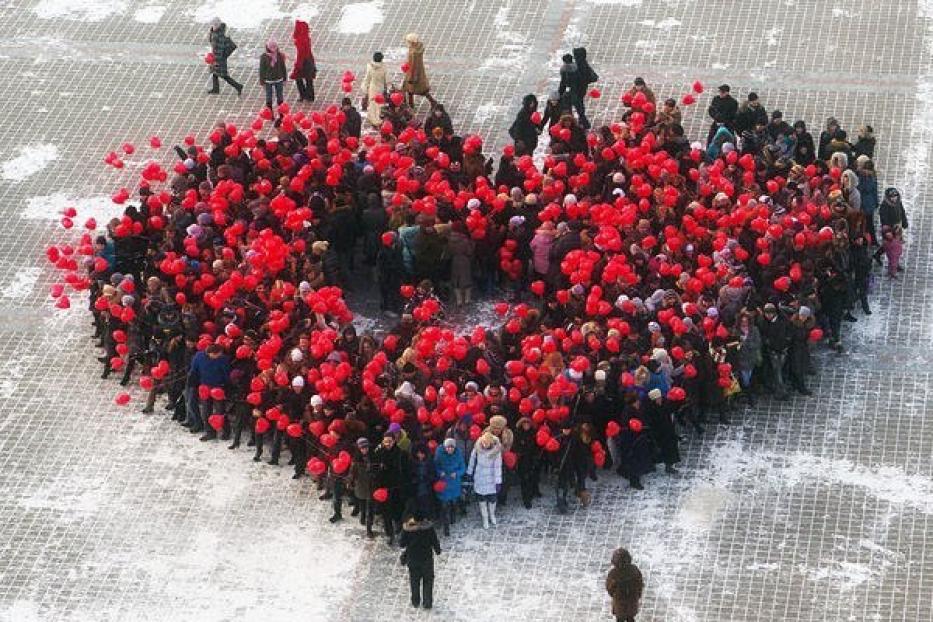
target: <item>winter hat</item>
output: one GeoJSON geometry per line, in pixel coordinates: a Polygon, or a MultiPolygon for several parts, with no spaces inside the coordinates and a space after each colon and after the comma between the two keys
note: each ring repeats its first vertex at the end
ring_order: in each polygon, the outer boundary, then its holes
{"type": "Polygon", "coordinates": [[[507,421],[505,417],[501,415],[495,415],[489,419],[489,427],[494,430],[499,431],[504,430],[507,426],[507,421]]]}
{"type": "Polygon", "coordinates": [[[310,405],[315,408],[323,405],[323,400],[320,395],[315,395],[310,398],[310,405]]]}
{"type": "Polygon", "coordinates": [[[309,282],[307,281],[301,281],[298,288],[300,292],[305,293],[305,292],[309,292],[312,288],[309,282]]]}
{"type": "Polygon", "coordinates": [[[583,373],[578,371],[574,369],[570,369],[568,373],[571,380],[578,382],[583,379],[583,373]]]}
{"type": "Polygon", "coordinates": [[[290,358],[292,362],[301,362],[303,359],[303,354],[299,348],[293,348],[290,353],[290,358]]]}
{"type": "Polygon", "coordinates": [[[661,328],[659,324],[656,322],[653,321],[649,322],[648,327],[649,332],[655,333],[660,332],[661,328]]]}
{"type": "Polygon", "coordinates": [[[470,210],[478,210],[481,206],[480,200],[474,197],[469,200],[466,205],[466,208],[470,210]]]}
{"type": "Polygon", "coordinates": [[[360,437],[356,442],[357,447],[362,448],[366,448],[370,447],[370,441],[365,437],[360,437]]]}
{"type": "Polygon", "coordinates": [[[802,318],[809,318],[812,314],[812,312],[810,308],[806,306],[800,306],[798,313],[802,318]]]}
{"type": "Polygon", "coordinates": [[[706,314],[708,318],[714,319],[718,318],[719,314],[718,309],[715,307],[711,307],[707,310],[706,314]]]}
{"type": "Polygon", "coordinates": [[[443,444],[445,448],[456,447],[456,440],[452,438],[448,438],[444,440],[443,444]]]}
{"type": "Polygon", "coordinates": [[[510,218],[508,223],[510,227],[518,227],[525,223],[525,216],[517,215],[510,218]]]}
{"type": "Polygon", "coordinates": [[[392,434],[400,433],[401,431],[401,427],[399,423],[394,422],[389,425],[388,432],[392,434]]]}
{"type": "Polygon", "coordinates": [[[466,391],[478,391],[479,387],[477,383],[473,381],[470,381],[465,384],[465,387],[464,387],[466,391]]]}
{"type": "Polygon", "coordinates": [[[303,377],[301,376],[296,376],[291,380],[291,385],[294,387],[304,387],[305,385],[305,381],[303,377]]]}
{"type": "Polygon", "coordinates": [[[662,397],[662,393],[659,389],[655,388],[648,392],[648,395],[649,399],[654,400],[660,399],[662,397]]]}
{"type": "Polygon", "coordinates": [[[537,196],[537,195],[533,193],[529,193],[524,199],[524,203],[527,205],[536,205],[538,201],[537,196]]]}
{"type": "Polygon", "coordinates": [[[607,376],[606,371],[602,370],[597,370],[594,374],[594,378],[597,383],[601,383],[606,381],[607,376]]]}
{"type": "Polygon", "coordinates": [[[329,246],[329,242],[325,241],[318,241],[313,243],[311,248],[313,253],[318,254],[323,254],[328,250],[329,246]]]}

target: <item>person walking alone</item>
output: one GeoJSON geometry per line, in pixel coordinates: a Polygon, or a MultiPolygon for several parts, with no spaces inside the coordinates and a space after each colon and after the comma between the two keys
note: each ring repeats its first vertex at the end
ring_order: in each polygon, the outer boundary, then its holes
{"type": "MultiPolygon", "coordinates": [[[[260,59],[259,72],[259,82],[264,86],[266,106],[272,110],[273,92],[278,107],[284,102],[284,83],[287,75],[284,56],[273,39],[268,39],[265,50],[260,59]]],[[[280,123],[280,118],[275,124],[280,123]]]]}
{"type": "Polygon", "coordinates": [[[301,20],[296,20],[293,33],[293,39],[296,49],[296,58],[291,77],[295,82],[299,95],[299,101],[307,101],[311,102],[315,101],[314,82],[317,72],[316,65],[312,50],[308,24],[301,20]]]}
{"type": "Polygon", "coordinates": [[[410,33],[404,37],[408,48],[407,68],[403,84],[403,89],[408,95],[409,106],[414,109],[414,95],[419,95],[424,97],[428,100],[432,107],[437,105],[436,100],[430,95],[430,85],[424,65],[424,45],[417,34],[410,33]]]}
{"type": "Polygon", "coordinates": [[[361,107],[363,111],[367,112],[367,121],[373,127],[379,127],[382,122],[381,115],[384,101],[377,101],[377,98],[384,98],[387,90],[387,73],[383,63],[383,53],[375,52],[371,61],[367,64],[366,71],[361,87],[364,95],[361,107]]]}
{"type": "Polygon", "coordinates": [[[632,562],[631,554],[625,548],[619,548],[612,554],[612,567],[606,579],[606,589],[612,600],[612,612],[617,622],[634,622],[640,606],[640,601],[644,588],[644,581],[640,570],[632,562]]]}
{"type": "Polygon", "coordinates": [[[433,605],[434,554],[441,555],[441,550],[439,540],[432,522],[426,519],[424,515],[417,512],[403,525],[400,543],[404,549],[400,561],[408,567],[411,593],[411,603],[413,607],[422,606],[426,609],[431,609],[433,605]]]}
{"type": "Polygon", "coordinates": [[[207,92],[211,94],[219,94],[219,80],[222,79],[234,88],[237,92],[238,97],[242,94],[243,85],[229,75],[227,62],[229,57],[237,49],[236,45],[226,33],[226,24],[217,20],[211,27],[209,37],[213,59],[211,65],[212,88],[207,92]]]}

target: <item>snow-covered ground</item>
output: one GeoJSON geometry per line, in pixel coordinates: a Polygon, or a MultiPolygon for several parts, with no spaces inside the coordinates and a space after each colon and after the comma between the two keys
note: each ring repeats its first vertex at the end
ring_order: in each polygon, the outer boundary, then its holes
{"type": "MultiPolygon", "coordinates": [[[[929,169],[933,5],[928,1],[892,4],[797,2],[756,5],[753,12],[688,0],[338,2],[231,0],[36,0],[0,11],[0,56],[11,95],[0,110],[7,132],[0,132],[0,253],[0,620],[374,620],[378,619],[511,620],[609,620],[602,582],[614,547],[629,546],[648,581],[641,620],[928,620],[933,565],[925,552],[933,503],[933,426],[929,417],[933,334],[925,272],[930,268],[929,169]],[[523,92],[547,96],[560,55],[573,45],[586,44],[606,95],[590,105],[590,117],[600,123],[636,70],[666,97],[701,77],[708,85],[728,81],[739,95],[754,87],[766,101],[816,128],[833,112],[852,130],[865,121],[876,126],[882,183],[901,186],[912,218],[905,276],[899,283],[879,279],[871,316],[848,328],[849,356],[822,353],[814,397],[781,404],[764,403],[735,417],[739,423],[688,441],[681,475],[652,474],[639,494],[608,472],[593,484],[594,504],[557,516],[548,496],[531,512],[509,504],[497,530],[482,531],[475,510],[455,529],[438,564],[436,612],[411,611],[397,551],[365,539],[358,523],[328,524],[329,509],[306,480],[294,482],[289,469],[250,462],[250,450],[201,443],[160,415],[139,415],[139,394],[127,409],[114,406],[115,380],[100,381],[82,296],[73,295],[68,311],[53,310],[44,255],[46,244],[67,238],[57,223],[65,207],[77,208],[75,239],[88,216],[102,225],[119,212],[108,196],[131,182],[143,158],[118,173],[99,161],[127,139],[140,146],[155,132],[171,145],[192,130],[202,139],[218,117],[246,125],[262,103],[255,89],[242,99],[201,97],[205,25],[216,16],[227,21],[240,48],[231,65],[235,74],[254,79],[255,52],[270,34],[288,51],[293,17],[309,18],[321,74],[317,87],[323,102],[338,98],[338,72],[361,69],[374,50],[383,49],[394,72],[404,57],[400,39],[414,29],[428,43],[427,65],[435,91],[465,131],[486,131],[490,154],[501,144],[523,92]],[[850,19],[867,20],[879,40],[898,40],[898,46],[866,46],[852,38],[850,19]],[[761,49],[789,57],[777,66],[752,67],[761,49]]],[[[451,317],[463,326],[494,322],[491,300],[451,317]]],[[[382,321],[369,304],[359,306],[361,327],[378,331],[382,321]]],[[[706,131],[702,104],[686,112],[689,133],[706,131]]]]}

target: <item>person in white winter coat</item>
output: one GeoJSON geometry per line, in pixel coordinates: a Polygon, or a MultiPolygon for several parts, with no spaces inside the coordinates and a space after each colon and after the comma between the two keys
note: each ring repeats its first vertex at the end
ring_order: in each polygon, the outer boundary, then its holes
{"type": "Polygon", "coordinates": [[[484,529],[489,529],[490,522],[494,527],[497,523],[495,513],[498,488],[502,485],[502,450],[501,441],[489,432],[485,432],[479,439],[475,445],[471,454],[467,473],[473,477],[474,492],[477,498],[484,529]]]}
{"type": "Polygon", "coordinates": [[[380,52],[376,52],[373,56],[373,60],[367,64],[365,75],[361,87],[364,97],[363,109],[367,111],[367,121],[374,127],[380,126],[382,122],[381,116],[382,105],[375,101],[377,95],[384,98],[387,91],[387,72],[382,62],[384,55],[380,52]]]}

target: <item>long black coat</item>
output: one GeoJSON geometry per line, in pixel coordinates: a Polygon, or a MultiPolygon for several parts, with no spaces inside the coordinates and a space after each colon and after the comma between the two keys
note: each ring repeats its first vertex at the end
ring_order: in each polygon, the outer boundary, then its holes
{"type": "Polygon", "coordinates": [[[619,435],[618,440],[621,463],[619,467],[624,476],[631,478],[641,476],[651,471],[654,466],[654,444],[647,431],[636,433],[631,431],[626,424],[619,435]]]}
{"type": "Polygon", "coordinates": [[[670,404],[665,402],[658,403],[650,399],[645,407],[651,434],[659,450],[659,461],[669,465],[675,464],[681,461],[679,449],[679,440],[673,419],[670,404]]]}
{"type": "Polygon", "coordinates": [[[533,152],[537,146],[538,140],[538,126],[532,121],[531,117],[538,107],[538,103],[537,98],[533,95],[529,94],[523,98],[522,107],[517,114],[515,119],[509,130],[510,137],[517,143],[520,142],[524,144],[524,150],[522,154],[533,152]]]}
{"type": "Polygon", "coordinates": [[[415,568],[428,571],[429,576],[433,576],[433,562],[434,554],[441,554],[441,549],[438,537],[431,521],[418,521],[411,519],[404,524],[399,544],[405,549],[405,562],[409,568],[415,568]]]}

